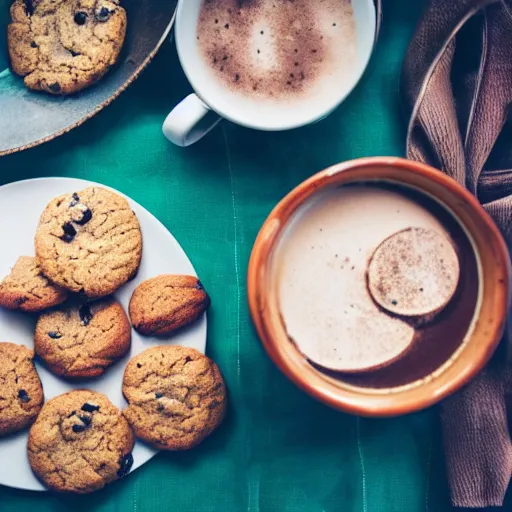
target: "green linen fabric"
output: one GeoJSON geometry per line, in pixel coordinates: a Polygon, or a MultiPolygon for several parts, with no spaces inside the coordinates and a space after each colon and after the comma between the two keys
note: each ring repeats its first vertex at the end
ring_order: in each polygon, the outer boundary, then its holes
{"type": "MultiPolygon", "coordinates": [[[[40,147],[0,159],[0,185],[22,179],[47,176],[67,176],[93,180],[121,190],[146,207],[163,222],[183,246],[213,299],[208,318],[208,354],[218,362],[229,387],[230,409],[224,426],[209,439],[191,453],[162,453],[128,477],[93,495],[78,497],[26,492],[0,487],[0,512],[30,511],[145,512],[179,511],[184,512],[444,512],[450,510],[436,410],[389,420],[360,419],[327,408],[295,388],[268,360],[252,327],[246,301],[246,271],[251,248],[261,224],[278,200],[306,177],[336,162],[358,157],[380,155],[403,155],[405,127],[399,105],[398,83],[402,61],[423,5],[419,0],[388,0],[385,4],[381,38],[368,72],[354,93],[330,118],[316,125],[286,133],[258,133],[224,123],[201,142],[186,150],[171,146],[161,134],[161,121],[174,104],[190,92],[172,45],[167,42],[142,77],[108,108],[74,131],[40,147]]],[[[0,464],[13,464],[0,454],[0,464]]]]}

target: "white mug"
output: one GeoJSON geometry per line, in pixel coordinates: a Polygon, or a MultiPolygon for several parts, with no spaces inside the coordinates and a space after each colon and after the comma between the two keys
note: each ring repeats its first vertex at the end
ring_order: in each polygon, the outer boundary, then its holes
{"type": "Polygon", "coordinates": [[[195,92],[180,102],[167,117],[163,125],[163,133],[174,144],[184,147],[194,144],[215,127],[222,118],[226,119],[242,126],[265,131],[278,131],[291,129],[314,123],[324,118],[335,110],[355,87],[364,73],[371,56],[376,36],[376,12],[373,0],[352,0],[356,28],[357,48],[354,70],[344,87],[331,88],[331,93],[322,97],[320,102],[317,98],[303,101],[298,109],[296,103],[290,104],[259,101],[232,91],[217,79],[201,54],[197,39],[197,30],[199,17],[203,0],[179,0],[175,23],[175,38],[178,55],[184,71],[195,92]]]}

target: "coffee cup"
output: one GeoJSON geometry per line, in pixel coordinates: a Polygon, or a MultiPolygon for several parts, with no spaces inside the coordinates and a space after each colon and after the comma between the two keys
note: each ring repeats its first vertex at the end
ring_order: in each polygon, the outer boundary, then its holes
{"type": "Polygon", "coordinates": [[[376,12],[373,0],[354,0],[350,2],[302,0],[297,4],[282,3],[272,9],[263,9],[270,1],[255,2],[231,0],[219,0],[215,2],[200,0],[179,0],[175,24],[175,38],[178,55],[184,71],[195,92],[180,102],[167,117],[163,125],[163,133],[174,144],[184,147],[195,143],[216,126],[222,118],[245,127],[267,131],[287,130],[314,123],[326,117],[338,107],[356,86],[368,65],[376,37],[376,12]],[[302,7],[306,10],[299,17],[293,9],[302,7]]]}

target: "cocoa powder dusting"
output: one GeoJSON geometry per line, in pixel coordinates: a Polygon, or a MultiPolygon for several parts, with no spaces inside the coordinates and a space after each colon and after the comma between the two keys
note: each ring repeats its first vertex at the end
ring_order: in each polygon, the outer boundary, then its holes
{"type": "Polygon", "coordinates": [[[347,0],[203,0],[198,27],[198,36],[202,54],[218,78],[233,90],[255,97],[279,98],[301,95],[316,85],[320,77],[330,74],[330,67],[339,66],[339,59],[335,59],[332,50],[338,34],[352,35],[354,24],[351,3],[347,0]]]}

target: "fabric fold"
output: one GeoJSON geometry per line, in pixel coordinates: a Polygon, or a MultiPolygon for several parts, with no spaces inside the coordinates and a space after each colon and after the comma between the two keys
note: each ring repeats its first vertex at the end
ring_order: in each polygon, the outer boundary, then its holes
{"type": "MultiPolygon", "coordinates": [[[[476,195],[499,227],[511,251],[512,249],[512,151],[511,144],[512,124],[509,119],[512,100],[512,17],[502,0],[430,0],[412,41],[404,64],[401,82],[401,96],[409,122],[407,138],[407,156],[441,169],[476,195]]],[[[471,508],[502,506],[510,482],[512,471],[512,445],[507,418],[512,381],[507,333],[502,345],[487,368],[462,390],[441,405],[441,410],[447,469],[452,501],[455,506],[471,508]]]]}

